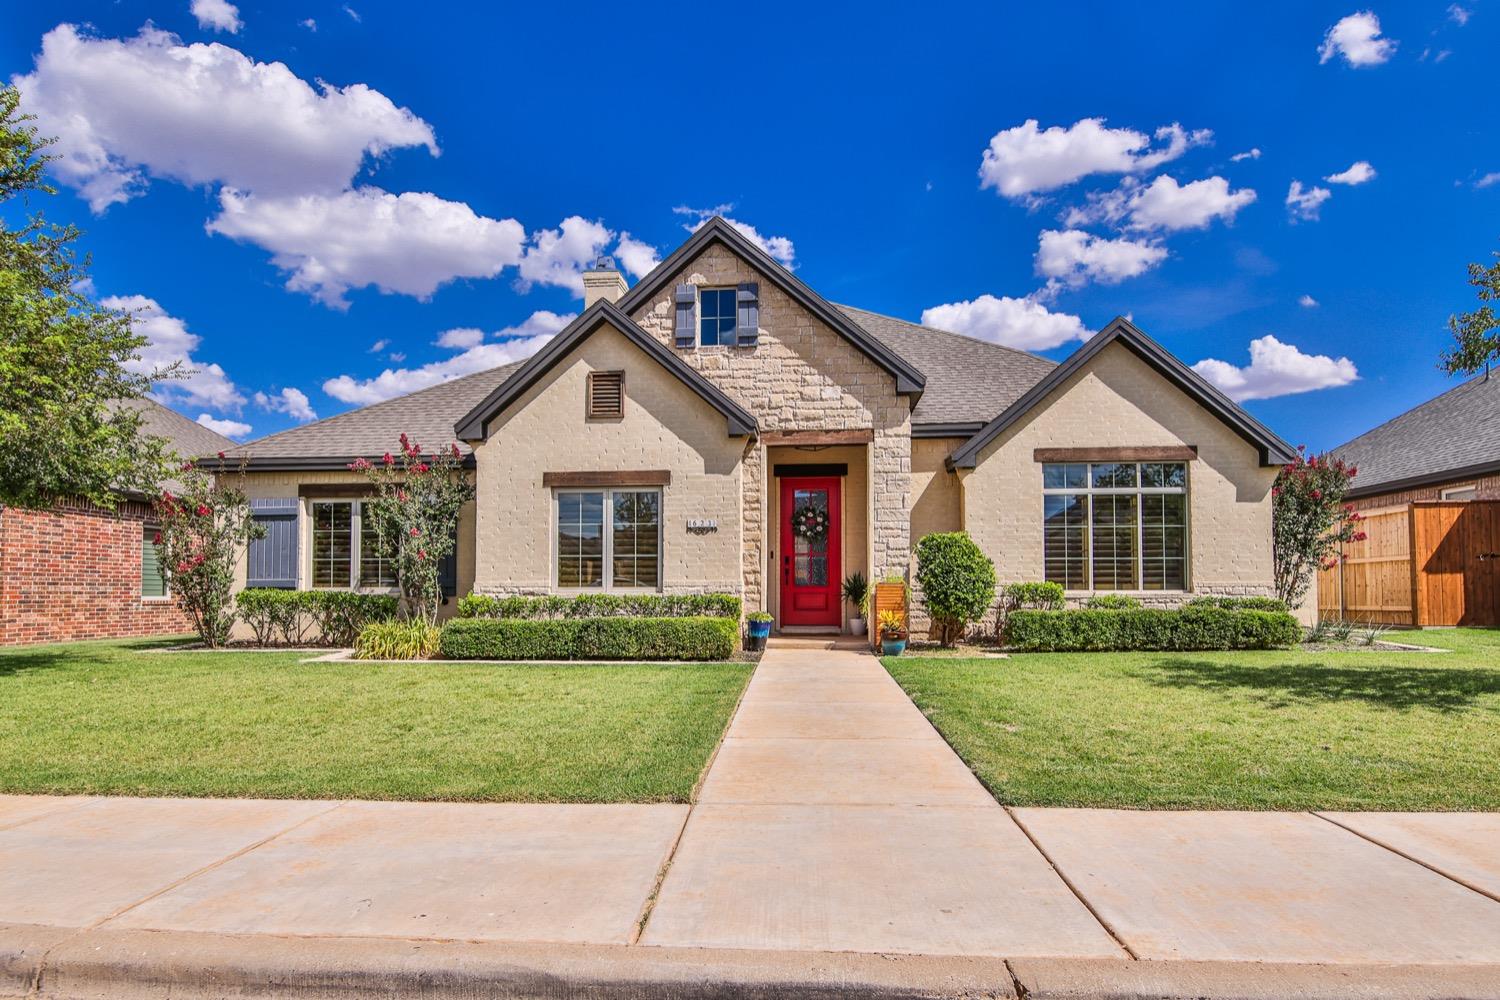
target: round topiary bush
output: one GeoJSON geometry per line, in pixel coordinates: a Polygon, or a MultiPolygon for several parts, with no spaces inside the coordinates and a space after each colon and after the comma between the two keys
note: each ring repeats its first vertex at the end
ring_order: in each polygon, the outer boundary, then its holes
{"type": "Polygon", "coordinates": [[[962,636],[969,625],[985,616],[995,599],[996,575],[993,563],[980,549],[966,532],[928,534],[917,545],[917,580],[921,588],[923,600],[940,642],[945,646],[952,646],[962,636]]]}

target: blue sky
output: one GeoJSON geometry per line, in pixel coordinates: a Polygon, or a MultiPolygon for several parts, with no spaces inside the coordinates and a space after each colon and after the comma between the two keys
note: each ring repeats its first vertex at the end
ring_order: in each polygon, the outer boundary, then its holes
{"type": "Polygon", "coordinates": [[[47,215],[86,228],[97,296],[138,313],[154,360],[188,358],[201,374],[164,392],[173,407],[255,437],[534,350],[578,308],[577,268],[601,249],[640,269],[684,239],[697,214],[715,208],[749,228],[829,299],[1064,356],[1116,314],[1126,314],[1178,355],[1221,383],[1284,436],[1320,448],[1335,445],[1454,384],[1435,368],[1449,313],[1473,307],[1463,268],[1500,248],[1500,143],[1489,101],[1500,20],[1494,0],[1397,4],[1022,5],[756,8],[517,5],[429,6],[350,0],[57,3],[8,10],[0,63],[64,154],[47,215]]]}

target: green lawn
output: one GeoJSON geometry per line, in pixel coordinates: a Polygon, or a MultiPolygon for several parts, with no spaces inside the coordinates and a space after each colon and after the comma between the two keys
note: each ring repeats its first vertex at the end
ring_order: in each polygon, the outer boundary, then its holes
{"type": "Polygon", "coordinates": [[[124,641],[0,650],[0,792],[577,802],[687,802],[751,672],[750,664],[634,665],[558,665],[299,663],[302,653],[161,653],[151,641],[124,641]]]}
{"type": "Polygon", "coordinates": [[[1017,805],[1274,809],[1500,810],[1500,630],[1432,630],[1391,635],[1393,639],[1452,649],[1454,653],[1308,652],[1033,654],[998,659],[887,658],[886,667],[1002,803],[1017,805]]]}

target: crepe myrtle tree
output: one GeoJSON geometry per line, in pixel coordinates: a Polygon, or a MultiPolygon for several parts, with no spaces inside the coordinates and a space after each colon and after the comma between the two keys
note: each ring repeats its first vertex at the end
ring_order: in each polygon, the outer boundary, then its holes
{"type": "Polygon", "coordinates": [[[235,618],[231,597],[238,557],[249,542],[264,535],[265,529],[254,521],[243,485],[243,467],[233,479],[226,468],[222,451],[216,468],[211,471],[192,461],[179,469],[180,493],[165,489],[153,504],[160,527],[154,539],[170,593],[187,614],[204,645],[217,648],[227,641],[235,618]]]}
{"type": "Polygon", "coordinates": [[[348,467],[365,474],[374,489],[374,499],[364,503],[362,517],[373,518],[381,554],[395,563],[401,596],[402,616],[434,624],[443,599],[440,583],[440,563],[456,548],[456,534],[461,508],[475,497],[475,489],[461,468],[461,454],[456,443],[436,453],[427,453],[404,432],[399,437],[399,460],[388,451],[377,464],[360,457],[348,467]]]}
{"type": "Polygon", "coordinates": [[[1296,461],[1282,468],[1273,487],[1273,556],[1276,596],[1293,609],[1307,596],[1316,570],[1336,567],[1342,545],[1350,541],[1363,541],[1367,536],[1357,527],[1363,516],[1344,500],[1358,469],[1337,459],[1305,455],[1305,446],[1299,446],[1296,461]]]}

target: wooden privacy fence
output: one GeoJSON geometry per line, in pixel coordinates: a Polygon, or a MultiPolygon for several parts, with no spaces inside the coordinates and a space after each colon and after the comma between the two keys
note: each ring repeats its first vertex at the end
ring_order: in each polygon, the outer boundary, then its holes
{"type": "Polygon", "coordinates": [[[1345,544],[1338,565],[1318,574],[1318,610],[1320,619],[1337,619],[1412,627],[1449,625],[1500,626],[1500,501],[1428,501],[1362,512],[1365,540],[1345,544]]]}

